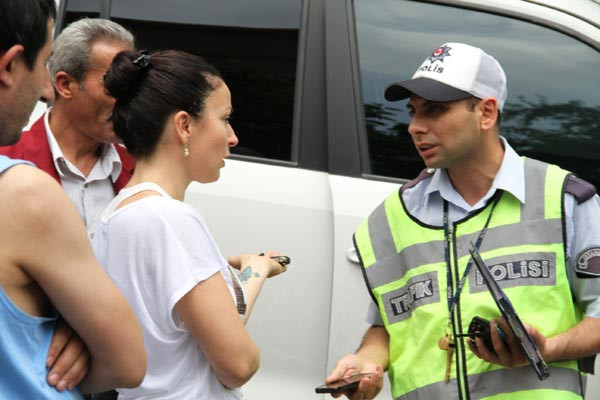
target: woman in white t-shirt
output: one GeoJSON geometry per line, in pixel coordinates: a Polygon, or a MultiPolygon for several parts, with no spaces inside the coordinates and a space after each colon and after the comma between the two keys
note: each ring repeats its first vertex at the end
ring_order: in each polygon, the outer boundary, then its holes
{"type": "Polygon", "coordinates": [[[232,146],[236,145],[238,140],[229,122],[232,109],[229,89],[215,69],[199,57],[176,51],[162,51],[153,53],[126,51],[116,56],[105,78],[105,85],[110,95],[117,99],[113,114],[114,131],[137,160],[136,169],[129,183],[112,202],[103,214],[93,241],[95,252],[100,262],[130,302],[141,323],[148,357],[148,369],[143,383],[137,389],[118,389],[120,399],[240,399],[242,394],[237,388],[249,380],[258,368],[259,354],[244,325],[265,279],[283,272],[287,268],[269,258],[276,252],[269,252],[265,256],[247,255],[230,258],[230,262],[247,277],[241,290],[239,281],[220,252],[199,212],[183,202],[185,190],[192,181],[206,183],[216,181],[232,146]]]}

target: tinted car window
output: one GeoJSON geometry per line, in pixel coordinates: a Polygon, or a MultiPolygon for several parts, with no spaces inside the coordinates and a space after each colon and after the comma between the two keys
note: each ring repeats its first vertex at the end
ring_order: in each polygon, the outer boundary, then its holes
{"type": "MultiPolygon", "coordinates": [[[[100,17],[101,7],[101,0],[68,0],[66,6],[66,12],[64,16],[63,28],[71,22],[85,17],[92,18],[96,18],[100,17]]],[[[61,1],[64,3],[64,0],[61,1]]]]}
{"type": "Polygon", "coordinates": [[[134,33],[138,47],[145,49],[178,49],[199,55],[207,59],[219,69],[231,90],[234,111],[232,124],[240,141],[233,153],[287,161],[292,160],[292,135],[298,43],[301,18],[302,0],[256,0],[249,2],[242,0],[170,0],[167,5],[164,0],[119,0],[110,2],[110,18],[121,24],[134,33]]]}
{"type": "Polygon", "coordinates": [[[372,7],[370,0],[355,0],[354,5],[363,101],[368,139],[370,168],[366,173],[391,177],[414,178],[424,166],[414,148],[406,128],[410,120],[406,112],[406,102],[387,102],[383,96],[384,90],[391,82],[409,79],[428,54],[444,42],[463,42],[482,48],[499,60],[506,73],[508,81],[508,96],[502,117],[501,133],[519,154],[558,164],[600,187],[600,84],[598,77],[599,52],[581,41],[549,28],[508,17],[467,9],[403,0],[381,0],[378,7],[372,7]]]}

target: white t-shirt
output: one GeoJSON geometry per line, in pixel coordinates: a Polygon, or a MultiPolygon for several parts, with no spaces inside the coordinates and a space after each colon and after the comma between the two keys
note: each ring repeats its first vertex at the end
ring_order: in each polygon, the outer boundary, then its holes
{"type": "Polygon", "coordinates": [[[94,251],[100,263],[129,301],[141,324],[148,357],[147,373],[141,385],[134,389],[118,389],[120,399],[196,399],[217,400],[242,399],[240,389],[227,389],[217,379],[211,367],[191,333],[186,329],[175,309],[175,304],[198,283],[217,273],[221,273],[226,281],[235,303],[232,279],[227,262],[221,254],[202,217],[196,209],[180,201],[173,199],[156,184],[148,182],[129,188],[123,189],[103,213],[93,240],[94,251]],[[157,191],[162,196],[149,196],[114,210],[124,199],[144,190],[157,191]]]}

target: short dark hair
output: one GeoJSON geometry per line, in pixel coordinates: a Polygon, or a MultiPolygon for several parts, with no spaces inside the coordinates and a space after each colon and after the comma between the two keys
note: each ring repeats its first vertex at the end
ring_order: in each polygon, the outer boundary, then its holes
{"type": "Polygon", "coordinates": [[[198,118],[202,116],[207,98],[216,88],[218,84],[217,78],[223,79],[217,69],[200,57],[180,51],[166,50],[149,53],[134,51],[124,51],[117,54],[104,78],[105,88],[109,94],[117,99],[113,112],[113,121],[114,131],[134,157],[140,158],[149,157],[154,153],[169,116],[178,111],[186,111],[192,116],[198,118]]]}
{"type": "Polygon", "coordinates": [[[27,68],[32,70],[40,50],[41,50],[47,41],[48,37],[47,23],[50,18],[56,19],[56,10],[54,0],[0,0],[0,53],[4,53],[13,46],[19,44],[24,45],[24,52],[23,54],[27,68]]]}

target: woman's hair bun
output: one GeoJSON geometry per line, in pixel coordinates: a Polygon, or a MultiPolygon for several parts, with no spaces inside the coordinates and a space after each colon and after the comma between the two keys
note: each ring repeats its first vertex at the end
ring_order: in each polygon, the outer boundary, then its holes
{"type": "Polygon", "coordinates": [[[108,93],[113,97],[119,99],[135,92],[139,86],[148,69],[150,57],[146,51],[137,51],[129,50],[118,53],[113,60],[111,65],[104,78],[105,87],[108,93]]]}

